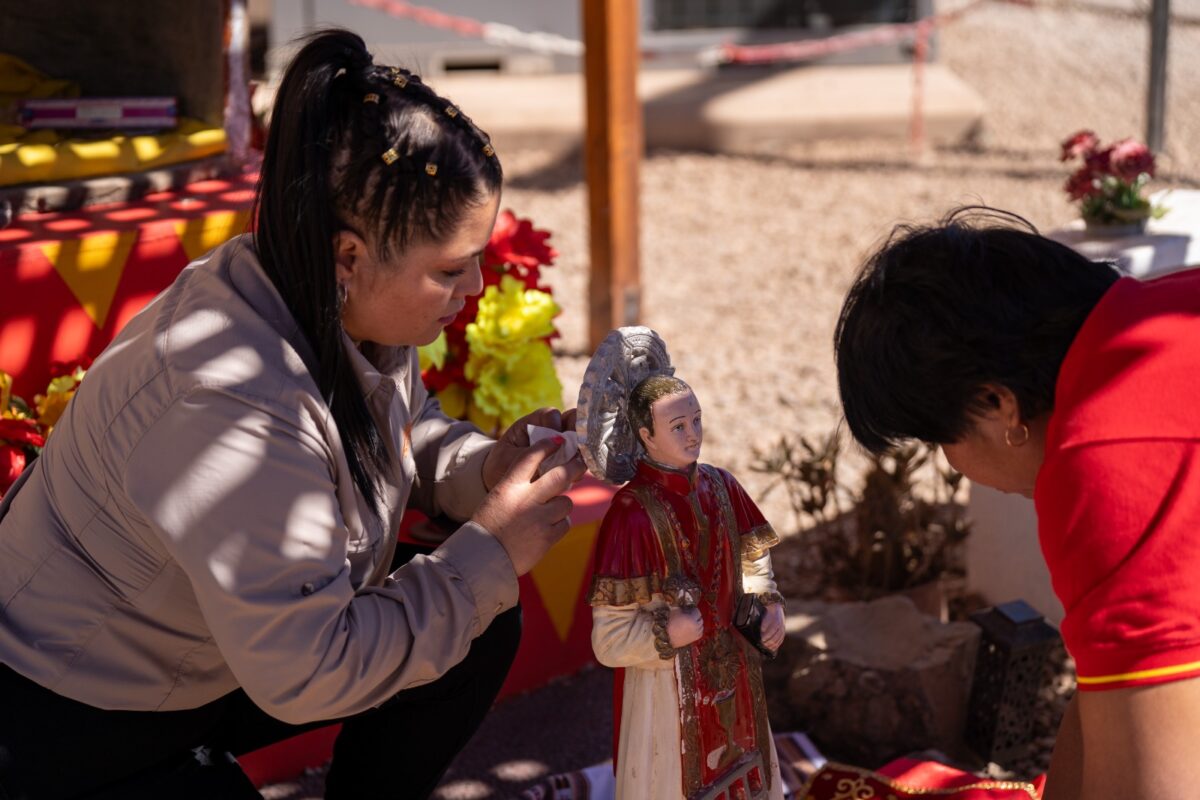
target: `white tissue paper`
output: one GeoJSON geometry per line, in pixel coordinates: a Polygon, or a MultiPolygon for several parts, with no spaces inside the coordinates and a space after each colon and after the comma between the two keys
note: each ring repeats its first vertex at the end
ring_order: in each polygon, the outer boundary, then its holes
{"type": "Polygon", "coordinates": [[[566,463],[579,452],[578,435],[575,431],[559,431],[549,428],[533,425],[527,425],[527,428],[530,444],[533,445],[545,439],[558,436],[564,439],[563,444],[555,451],[550,454],[541,462],[538,472],[539,476],[558,465],[566,463]]]}

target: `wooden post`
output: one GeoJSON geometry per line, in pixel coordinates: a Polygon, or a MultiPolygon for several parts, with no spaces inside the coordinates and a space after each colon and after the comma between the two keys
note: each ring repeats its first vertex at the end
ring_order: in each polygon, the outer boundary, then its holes
{"type": "Polygon", "coordinates": [[[593,352],[611,328],[639,323],[640,311],[639,263],[639,167],[644,145],[641,107],[636,93],[639,59],[637,0],[581,0],[583,7],[587,123],[585,143],[586,177],[589,197],[590,251],[589,308],[589,342],[593,352]]]}

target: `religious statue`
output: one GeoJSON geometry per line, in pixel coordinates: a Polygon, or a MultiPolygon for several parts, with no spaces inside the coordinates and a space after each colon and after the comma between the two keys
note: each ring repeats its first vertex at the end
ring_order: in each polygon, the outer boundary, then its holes
{"type": "Polygon", "coordinates": [[[760,659],[775,652],[783,640],[783,606],[773,578],[769,550],[779,537],[736,479],[724,470],[698,462],[703,436],[700,404],[690,387],[675,376],[663,340],[649,328],[629,327],[612,331],[590,361],[580,394],[577,425],[582,453],[592,473],[612,483],[623,483],[600,527],[590,600],[593,610],[592,646],[600,662],[616,669],[614,696],[616,798],[624,800],[782,800],[783,788],[768,722],[760,659]]]}

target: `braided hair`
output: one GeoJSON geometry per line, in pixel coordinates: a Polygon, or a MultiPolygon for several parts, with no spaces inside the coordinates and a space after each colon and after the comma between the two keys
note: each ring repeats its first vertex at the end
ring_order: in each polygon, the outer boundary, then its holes
{"type": "Polygon", "coordinates": [[[503,173],[487,136],[468,117],[405,69],[376,65],[359,35],[333,28],[310,35],[287,68],[276,96],[256,195],[254,244],[262,267],[283,298],[313,352],[312,374],[340,432],[354,482],[370,506],[378,508],[378,480],[386,463],[386,449],[353,372],[344,345],[336,278],[334,239],[339,230],[352,230],[365,240],[382,262],[414,242],[439,241],[456,230],[466,212],[498,193],[503,173]]]}

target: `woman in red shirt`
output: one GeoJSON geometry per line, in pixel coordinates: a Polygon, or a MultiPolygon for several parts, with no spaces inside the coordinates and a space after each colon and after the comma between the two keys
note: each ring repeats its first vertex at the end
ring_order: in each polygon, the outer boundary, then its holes
{"type": "Polygon", "coordinates": [[[966,208],[931,226],[901,226],[867,262],[844,301],[835,336],[839,388],[847,422],[856,440],[876,453],[909,439],[939,443],[951,464],[975,482],[1035,499],[1042,550],[1064,609],[1063,637],[1077,665],[1079,692],[1065,715],[1048,778],[1046,798],[1191,798],[1200,783],[1200,749],[1192,744],[1200,719],[1200,602],[1200,437],[1200,271],[1186,271],[1147,281],[1124,278],[1109,264],[1094,262],[1039,234],[1022,218],[989,209],[966,208]]]}

